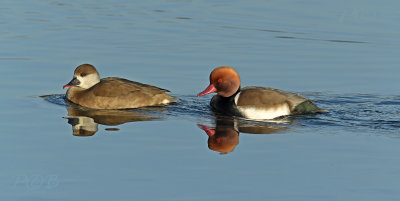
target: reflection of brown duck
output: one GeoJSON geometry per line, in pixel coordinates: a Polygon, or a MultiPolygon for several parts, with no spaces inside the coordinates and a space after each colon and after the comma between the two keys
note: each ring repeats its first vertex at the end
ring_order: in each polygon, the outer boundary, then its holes
{"type": "Polygon", "coordinates": [[[271,124],[262,124],[258,122],[248,122],[244,122],[238,119],[223,117],[217,117],[216,122],[216,127],[214,128],[199,124],[197,125],[203,130],[204,130],[209,137],[208,141],[208,145],[209,149],[225,154],[233,151],[239,143],[239,132],[242,132],[252,134],[271,134],[280,132],[288,128],[271,124]]]}
{"type": "Polygon", "coordinates": [[[158,117],[154,117],[144,112],[137,111],[133,110],[100,110],[84,108],[72,107],[68,107],[68,113],[69,117],[65,117],[72,126],[73,130],[73,135],[78,136],[92,136],[97,132],[98,128],[98,124],[101,124],[110,126],[114,126],[129,122],[144,121],[150,121],[155,120],[160,118],[158,117]]]}
{"type": "Polygon", "coordinates": [[[63,117],[67,119],[68,119],[68,123],[72,125],[73,133],[74,136],[91,136],[93,135],[97,132],[98,128],[98,124],[94,122],[94,120],[93,119],[88,117],[81,116],[79,117],[63,117]]]}

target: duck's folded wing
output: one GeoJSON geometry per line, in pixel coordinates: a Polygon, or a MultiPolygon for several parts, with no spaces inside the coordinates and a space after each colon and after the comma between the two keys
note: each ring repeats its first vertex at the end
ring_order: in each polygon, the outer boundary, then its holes
{"type": "Polygon", "coordinates": [[[276,89],[264,87],[245,87],[240,91],[240,96],[236,102],[237,106],[245,106],[262,107],[266,107],[279,105],[287,103],[293,109],[297,105],[306,100],[305,98],[297,94],[292,93],[276,89]]]}
{"type": "Polygon", "coordinates": [[[93,94],[97,96],[108,97],[121,97],[130,94],[135,93],[154,94],[152,95],[168,92],[168,90],[167,90],[150,85],[149,85],[120,78],[109,77],[111,78],[104,78],[97,84],[90,89],[90,90],[93,94]]]}

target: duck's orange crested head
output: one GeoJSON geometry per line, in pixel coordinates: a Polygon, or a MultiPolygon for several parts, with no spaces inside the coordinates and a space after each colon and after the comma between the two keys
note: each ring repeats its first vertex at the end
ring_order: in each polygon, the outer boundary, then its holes
{"type": "Polygon", "coordinates": [[[224,97],[229,97],[235,94],[240,88],[240,78],[238,74],[233,68],[225,66],[215,68],[211,73],[210,76],[210,85],[202,92],[196,96],[200,96],[216,92],[220,95],[224,97]]]}

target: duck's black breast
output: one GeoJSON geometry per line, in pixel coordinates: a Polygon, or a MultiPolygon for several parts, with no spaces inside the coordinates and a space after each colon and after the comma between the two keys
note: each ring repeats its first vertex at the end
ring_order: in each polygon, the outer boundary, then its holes
{"type": "Polygon", "coordinates": [[[211,107],[214,112],[220,113],[225,115],[242,117],[235,104],[234,99],[234,98],[236,94],[230,97],[225,97],[218,95],[213,96],[213,97],[210,102],[211,107]]]}

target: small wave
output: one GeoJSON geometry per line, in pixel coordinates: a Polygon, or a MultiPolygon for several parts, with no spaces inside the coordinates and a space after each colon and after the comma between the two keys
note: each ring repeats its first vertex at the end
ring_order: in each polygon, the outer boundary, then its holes
{"type": "Polygon", "coordinates": [[[38,96],[44,99],[46,101],[50,103],[63,106],[67,106],[67,101],[65,95],[66,94],[49,94],[51,95],[46,95],[38,96]]]}
{"type": "Polygon", "coordinates": [[[329,113],[318,115],[313,118],[305,118],[302,124],[315,126],[340,127],[344,129],[351,129],[357,131],[366,131],[376,133],[397,133],[400,126],[400,112],[399,108],[400,102],[399,97],[388,97],[372,94],[335,94],[323,93],[316,96],[318,97],[309,97],[316,99],[320,107],[329,110],[329,113]]]}

